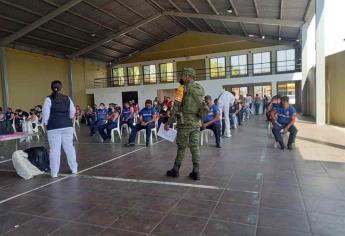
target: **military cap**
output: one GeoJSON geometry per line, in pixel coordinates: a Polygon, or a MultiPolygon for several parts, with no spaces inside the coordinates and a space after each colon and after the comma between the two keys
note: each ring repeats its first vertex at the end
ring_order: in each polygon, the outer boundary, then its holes
{"type": "Polygon", "coordinates": [[[210,95],[206,95],[204,98],[205,101],[212,100],[212,97],[210,95]]]}
{"type": "Polygon", "coordinates": [[[195,70],[192,68],[183,68],[181,75],[185,75],[190,76],[194,78],[195,78],[196,74],[195,70]]]}

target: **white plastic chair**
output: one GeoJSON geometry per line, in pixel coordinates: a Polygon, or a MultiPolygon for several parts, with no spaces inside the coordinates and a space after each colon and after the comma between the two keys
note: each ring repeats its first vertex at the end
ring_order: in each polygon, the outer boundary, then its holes
{"type": "Polygon", "coordinates": [[[206,129],[202,130],[201,133],[200,144],[202,147],[204,143],[204,139],[205,139],[205,143],[208,143],[208,137],[212,132],[213,134],[212,130],[206,129]]]}
{"type": "MultiPolygon", "coordinates": [[[[289,136],[289,132],[285,133],[284,134],[282,129],[281,131],[281,133],[283,140],[283,142],[286,146],[288,141],[289,136]]],[[[274,148],[278,148],[279,144],[279,143],[274,140],[274,148]]]]}
{"type": "MultiPolygon", "coordinates": [[[[156,143],[158,138],[157,135],[157,131],[158,121],[155,121],[155,127],[151,129],[150,138],[150,145],[154,144],[153,143],[153,137],[152,133],[153,134],[155,135],[156,143]]],[[[142,129],[138,134],[137,143],[140,144],[140,140],[141,134],[143,134],[144,140],[145,142],[146,140],[146,129],[142,129]]]]}
{"type": "Polygon", "coordinates": [[[237,115],[236,114],[232,114],[231,120],[232,119],[234,124],[234,128],[237,129],[238,128],[238,124],[237,115]]]}
{"type": "Polygon", "coordinates": [[[174,124],[173,122],[173,130],[176,130],[177,125],[176,121],[174,124]]]}
{"type": "Polygon", "coordinates": [[[78,116],[76,119],[75,117],[75,122],[76,126],[80,129],[80,119],[78,116]]]}
{"type": "Polygon", "coordinates": [[[120,123],[120,115],[117,119],[117,127],[111,130],[111,140],[114,144],[115,141],[115,137],[114,139],[115,133],[116,131],[118,135],[120,140],[122,140],[121,130],[120,123]]]}
{"type": "Polygon", "coordinates": [[[39,126],[41,128],[43,133],[45,133],[45,130],[42,123],[38,122],[40,123],[37,123],[37,131],[39,126]]]}
{"type": "Polygon", "coordinates": [[[130,129],[128,125],[128,123],[127,125],[126,123],[122,125],[121,127],[121,131],[122,135],[124,132],[125,130],[127,134],[130,134],[130,129]]]}
{"type": "Polygon", "coordinates": [[[16,131],[15,120],[15,116],[12,120],[12,125],[14,132],[18,132],[16,131]]]}

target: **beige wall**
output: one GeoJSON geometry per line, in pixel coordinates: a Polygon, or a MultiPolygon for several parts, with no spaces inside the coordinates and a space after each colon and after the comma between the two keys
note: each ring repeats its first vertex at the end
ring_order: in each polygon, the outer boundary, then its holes
{"type": "MultiPolygon", "coordinates": [[[[8,78],[10,102],[10,107],[15,108],[19,108],[27,110],[38,104],[42,104],[45,97],[50,94],[50,83],[54,80],[60,80],[64,83],[63,93],[68,94],[68,61],[64,59],[13,49],[6,49],[6,53],[8,72],[8,78]]],[[[86,106],[87,100],[85,89],[91,87],[94,78],[107,76],[107,70],[105,65],[87,63],[80,61],[73,62],[73,71],[74,93],[75,104],[81,105],[82,107],[86,106]]],[[[1,96],[0,103],[2,106],[2,98],[1,96]]]]}
{"type": "Polygon", "coordinates": [[[272,44],[266,42],[262,42],[246,40],[243,38],[229,35],[225,35],[188,31],[168,40],[158,44],[143,51],[122,63],[129,63],[145,61],[156,60],[171,58],[192,56],[206,54],[238,50],[271,46],[272,44]]]}
{"type": "Polygon", "coordinates": [[[345,126],[345,100],[344,96],[345,86],[345,51],[343,51],[326,57],[326,94],[327,98],[326,102],[327,110],[327,122],[331,124],[345,126]]]}

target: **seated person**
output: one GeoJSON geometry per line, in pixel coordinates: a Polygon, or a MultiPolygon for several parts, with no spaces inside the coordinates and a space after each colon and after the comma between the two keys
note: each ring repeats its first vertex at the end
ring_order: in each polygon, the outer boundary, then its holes
{"type": "Polygon", "coordinates": [[[235,124],[234,117],[235,115],[237,118],[238,125],[241,125],[241,122],[239,118],[240,108],[240,102],[236,99],[235,98],[235,102],[230,106],[229,113],[231,125],[231,126],[233,129],[235,124]]]}
{"type": "Polygon", "coordinates": [[[267,108],[267,120],[270,121],[272,120],[272,118],[270,114],[271,114],[271,111],[279,107],[280,107],[280,102],[281,96],[279,95],[275,95],[277,96],[272,97],[272,99],[267,108]]]}
{"type": "Polygon", "coordinates": [[[4,115],[5,115],[5,119],[10,121],[14,121],[13,120],[15,117],[15,115],[12,109],[13,108],[7,108],[7,110],[4,115]]]}
{"type": "Polygon", "coordinates": [[[0,114],[0,122],[1,122],[5,121],[5,117],[3,113],[1,111],[0,114]]]}
{"type": "Polygon", "coordinates": [[[95,118],[96,116],[96,120],[92,123],[91,122],[90,129],[90,134],[92,137],[95,133],[98,127],[98,126],[102,125],[107,122],[106,121],[108,113],[108,111],[105,107],[105,105],[104,103],[100,103],[99,107],[96,111],[95,118]]]}
{"type": "Polygon", "coordinates": [[[35,105],[35,109],[34,107],[37,116],[38,118],[39,123],[41,123],[43,117],[42,116],[42,106],[41,105],[37,105],[36,107],[35,105]]]}
{"type": "Polygon", "coordinates": [[[141,129],[146,129],[146,146],[149,146],[150,139],[151,133],[151,129],[155,127],[156,116],[156,112],[153,106],[152,100],[146,100],[145,104],[145,108],[142,109],[139,113],[139,118],[137,123],[133,128],[131,132],[127,146],[134,146],[135,144],[135,139],[138,131],[143,130],[141,129]]]}
{"type": "Polygon", "coordinates": [[[16,131],[19,132],[23,132],[23,122],[26,121],[26,120],[29,116],[30,115],[26,112],[20,109],[16,109],[15,112],[15,123],[16,131]]]}
{"type": "Polygon", "coordinates": [[[287,147],[289,150],[293,149],[293,146],[295,142],[295,138],[298,131],[294,124],[296,120],[296,111],[294,107],[289,105],[289,99],[286,95],[280,99],[281,103],[279,107],[275,108],[271,111],[271,115],[272,121],[273,126],[272,131],[276,141],[279,143],[282,150],[285,149],[285,145],[283,141],[283,139],[281,135],[281,132],[285,133],[290,132],[287,147]]]}
{"type": "Polygon", "coordinates": [[[131,107],[130,106],[128,102],[125,102],[123,106],[121,117],[121,127],[123,124],[127,124],[131,129],[133,128],[134,120],[134,109],[131,107]]]}
{"type": "Polygon", "coordinates": [[[79,105],[76,106],[75,119],[77,119],[78,120],[81,116],[81,109],[79,105]]]}
{"type": "Polygon", "coordinates": [[[116,109],[112,107],[112,111],[110,115],[108,116],[107,121],[106,123],[98,126],[98,130],[101,137],[102,137],[103,141],[106,141],[111,139],[111,133],[112,129],[117,128],[118,123],[119,113],[116,109]]]}
{"type": "Polygon", "coordinates": [[[204,117],[203,124],[201,128],[201,130],[207,129],[211,129],[213,132],[215,136],[216,142],[216,146],[219,148],[221,148],[220,139],[221,134],[220,111],[218,107],[214,104],[213,103],[211,96],[205,96],[205,101],[207,104],[209,108],[209,113],[204,117]]]}
{"type": "Polygon", "coordinates": [[[30,120],[30,121],[32,125],[32,129],[35,129],[37,125],[38,121],[38,116],[36,115],[36,111],[35,109],[31,109],[29,114],[31,115],[27,118],[30,120]]]}
{"type": "Polygon", "coordinates": [[[159,129],[161,124],[163,123],[164,124],[168,122],[169,115],[170,111],[166,105],[163,105],[162,109],[160,109],[159,113],[158,128],[159,129]]]}

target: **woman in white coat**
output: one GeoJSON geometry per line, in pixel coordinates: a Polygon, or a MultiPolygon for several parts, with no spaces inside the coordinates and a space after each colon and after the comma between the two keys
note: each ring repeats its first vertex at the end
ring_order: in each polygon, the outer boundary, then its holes
{"type": "Polygon", "coordinates": [[[228,138],[231,137],[230,124],[229,112],[230,106],[234,103],[235,99],[235,97],[229,91],[223,90],[219,96],[218,99],[218,106],[220,110],[221,118],[222,120],[222,115],[224,115],[225,124],[225,128],[224,137],[228,138]]]}
{"type": "Polygon", "coordinates": [[[76,159],[76,154],[75,149],[73,145],[73,120],[75,116],[75,107],[72,101],[68,96],[61,94],[62,85],[61,81],[56,80],[51,83],[52,94],[45,99],[43,107],[43,120],[42,122],[47,130],[48,139],[50,151],[49,154],[50,161],[51,177],[56,178],[58,175],[60,166],[61,146],[62,146],[67,157],[69,166],[72,174],[76,174],[78,166],[76,159]]]}

